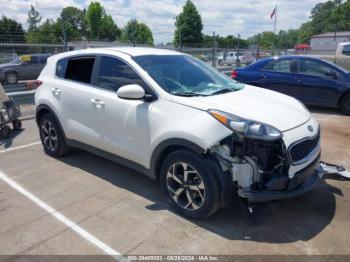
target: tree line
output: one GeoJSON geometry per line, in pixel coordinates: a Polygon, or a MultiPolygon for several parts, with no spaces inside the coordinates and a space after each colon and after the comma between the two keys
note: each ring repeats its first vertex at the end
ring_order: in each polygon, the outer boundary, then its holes
{"type": "MultiPolygon", "coordinates": [[[[0,42],[54,43],[86,39],[89,40],[112,41],[118,40],[132,43],[153,45],[154,41],[152,32],[147,25],[134,19],[129,20],[124,28],[120,28],[106,12],[99,2],[91,2],[87,9],[82,10],[75,7],[67,7],[62,10],[59,17],[55,20],[49,19],[43,22],[39,12],[32,6],[28,13],[28,30],[24,31],[21,24],[12,19],[3,16],[0,20],[0,42]]],[[[201,16],[196,7],[191,0],[187,0],[180,13],[175,17],[175,28],[173,44],[178,47],[186,46],[189,47],[212,47],[215,41],[218,48],[245,48],[250,45],[254,45],[266,50],[274,46],[278,49],[285,49],[292,48],[297,44],[309,42],[312,35],[336,31],[350,31],[350,0],[332,0],[322,3],[316,4],[311,11],[310,19],[301,25],[298,29],[280,30],[276,35],[271,31],[262,32],[246,39],[240,39],[239,35],[218,36],[206,35],[202,33],[203,27],[201,16]]]]}
{"type": "Polygon", "coordinates": [[[120,41],[141,44],[153,45],[154,42],[152,33],[149,27],[145,24],[134,19],[128,21],[124,28],[119,28],[110,15],[107,14],[103,6],[98,2],[91,2],[87,9],[81,9],[71,6],[63,8],[59,16],[56,20],[52,19],[48,19],[41,23],[42,18],[37,10],[32,5],[28,13],[27,21],[28,25],[28,31],[24,30],[21,24],[14,20],[3,16],[0,22],[0,42],[24,42],[32,44],[40,43],[51,44],[60,44],[71,41],[87,40],[110,41],[120,41]]]}

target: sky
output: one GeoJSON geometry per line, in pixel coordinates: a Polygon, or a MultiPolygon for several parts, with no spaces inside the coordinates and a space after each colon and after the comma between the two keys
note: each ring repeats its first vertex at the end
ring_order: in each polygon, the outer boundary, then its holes
{"type": "MultiPolygon", "coordinates": [[[[277,31],[281,29],[285,30],[298,28],[302,23],[307,21],[310,15],[310,12],[314,5],[320,2],[324,2],[327,0],[305,0],[301,1],[291,0],[279,0],[275,1],[265,0],[193,0],[202,18],[203,26],[203,33],[212,35],[213,31],[222,36],[240,34],[243,39],[263,31],[273,31],[274,19],[269,18],[276,4],[278,8],[277,17],[277,31]]],[[[145,23],[151,28],[154,37],[155,43],[164,43],[172,41],[174,29],[174,17],[181,12],[182,7],[187,0],[100,0],[106,11],[106,12],[112,16],[116,24],[120,27],[124,26],[129,19],[135,18],[145,23]]],[[[14,19],[22,23],[24,28],[27,28],[27,12],[32,4],[42,15],[43,19],[54,19],[58,17],[62,8],[69,6],[74,6],[82,9],[87,7],[92,0],[0,0],[0,15],[5,15],[14,19]]]]}

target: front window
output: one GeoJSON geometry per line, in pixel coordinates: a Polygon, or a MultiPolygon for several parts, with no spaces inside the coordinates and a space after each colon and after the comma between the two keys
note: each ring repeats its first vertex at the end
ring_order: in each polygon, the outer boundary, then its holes
{"type": "Polygon", "coordinates": [[[199,60],[186,55],[146,55],[144,56],[137,56],[132,58],[166,91],[174,95],[185,96],[209,96],[223,93],[236,91],[241,89],[245,86],[220,73],[210,66],[199,60]]]}
{"type": "Polygon", "coordinates": [[[97,86],[106,89],[117,91],[121,86],[133,84],[137,84],[145,88],[146,88],[146,84],[144,82],[127,64],[122,61],[112,57],[103,56],[101,59],[99,70],[97,78],[97,86]]]}
{"type": "Polygon", "coordinates": [[[301,61],[300,66],[299,72],[305,74],[315,76],[322,76],[326,77],[329,76],[330,72],[335,70],[323,64],[317,62],[306,60],[305,61],[301,61]]]}

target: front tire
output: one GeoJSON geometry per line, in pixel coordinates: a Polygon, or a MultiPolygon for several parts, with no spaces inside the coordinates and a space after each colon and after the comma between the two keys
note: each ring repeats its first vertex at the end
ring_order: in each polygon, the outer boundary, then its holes
{"type": "Polygon", "coordinates": [[[340,105],[340,111],[348,115],[350,115],[350,94],[346,94],[342,99],[340,105]]]}
{"type": "Polygon", "coordinates": [[[53,157],[58,157],[62,156],[68,152],[69,148],[66,143],[62,131],[54,117],[49,113],[43,115],[40,119],[39,125],[40,131],[40,136],[43,147],[45,153],[53,157]]]}
{"type": "Polygon", "coordinates": [[[170,154],[164,161],[161,168],[160,177],[162,188],[168,199],[169,203],[175,211],[181,215],[191,219],[202,219],[210,216],[218,209],[220,201],[220,191],[217,179],[213,170],[204,158],[189,150],[179,150],[170,154]]]}

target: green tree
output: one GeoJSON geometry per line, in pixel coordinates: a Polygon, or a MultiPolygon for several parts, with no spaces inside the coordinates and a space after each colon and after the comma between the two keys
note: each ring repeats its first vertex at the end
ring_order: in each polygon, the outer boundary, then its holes
{"type": "Polygon", "coordinates": [[[91,2],[86,12],[85,16],[86,22],[88,27],[89,37],[93,39],[97,39],[99,35],[100,30],[103,20],[104,15],[105,17],[105,11],[104,9],[99,2],[91,2]]]}
{"type": "Polygon", "coordinates": [[[0,42],[12,43],[17,42],[24,42],[25,40],[25,33],[23,29],[21,24],[12,19],[11,19],[4,16],[0,19],[0,42]]]}
{"type": "Polygon", "coordinates": [[[140,44],[144,44],[153,45],[154,42],[152,33],[150,29],[146,24],[138,22],[136,19],[132,19],[127,22],[127,23],[123,31],[122,38],[122,39],[131,43],[140,44]]]}
{"type": "Polygon", "coordinates": [[[109,15],[107,15],[103,17],[101,25],[99,32],[99,39],[104,39],[106,40],[113,41],[121,37],[122,32],[114,22],[111,16],[109,15]]]}
{"type": "Polygon", "coordinates": [[[186,3],[183,7],[182,11],[176,18],[175,24],[176,28],[174,36],[174,44],[180,45],[180,34],[181,36],[181,45],[198,45],[202,44],[203,40],[202,32],[203,26],[202,22],[201,17],[194,4],[189,0],[186,3]]]}
{"type": "Polygon", "coordinates": [[[37,29],[38,23],[40,23],[42,18],[39,13],[34,7],[32,4],[31,7],[29,11],[28,10],[28,14],[27,23],[29,24],[28,31],[35,31],[37,29]]]}
{"type": "Polygon", "coordinates": [[[61,44],[62,42],[62,28],[60,22],[58,21],[50,20],[48,19],[34,31],[30,32],[28,32],[26,37],[28,43],[36,44],[40,43],[41,44],[61,44]]]}
{"type": "Polygon", "coordinates": [[[81,37],[86,35],[85,13],[86,12],[75,7],[67,7],[61,10],[60,18],[57,21],[62,28],[63,29],[64,28],[66,36],[67,41],[70,41],[80,39],[81,37]]]}

